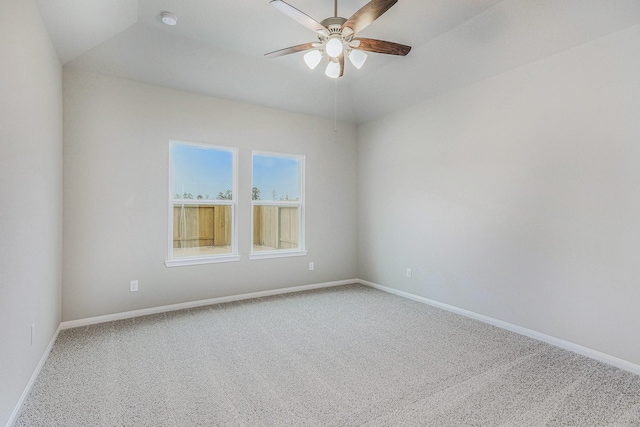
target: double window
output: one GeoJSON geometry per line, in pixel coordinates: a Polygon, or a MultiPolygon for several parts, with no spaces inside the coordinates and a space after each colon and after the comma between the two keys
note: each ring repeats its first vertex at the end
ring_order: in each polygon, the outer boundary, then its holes
{"type": "MultiPolygon", "coordinates": [[[[239,260],[237,214],[238,210],[237,173],[237,150],[233,148],[172,141],[170,145],[169,258],[165,263],[168,267],[239,260]]],[[[252,165],[251,222],[250,226],[252,243],[250,259],[305,255],[304,238],[304,156],[261,152],[254,152],[252,165]]]]}

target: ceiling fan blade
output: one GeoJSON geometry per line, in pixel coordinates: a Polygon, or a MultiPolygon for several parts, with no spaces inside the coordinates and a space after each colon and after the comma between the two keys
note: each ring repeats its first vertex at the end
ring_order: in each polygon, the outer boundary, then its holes
{"type": "Polygon", "coordinates": [[[317,47],[317,43],[307,43],[298,45],[282,49],[272,52],[266,54],[263,56],[270,58],[277,57],[294,53],[313,49],[317,47]]]}
{"type": "Polygon", "coordinates": [[[283,13],[316,33],[320,32],[327,36],[330,35],[328,31],[325,27],[315,20],[301,11],[285,2],[281,0],[271,0],[270,4],[283,13]]]}
{"type": "Polygon", "coordinates": [[[342,77],[344,73],[345,57],[344,52],[339,56],[340,72],[338,77],[342,77]]]}
{"type": "Polygon", "coordinates": [[[405,56],[411,51],[411,46],[404,45],[392,42],[365,38],[354,38],[350,44],[351,47],[357,49],[372,52],[393,55],[405,56]]]}
{"type": "Polygon", "coordinates": [[[383,14],[399,0],[372,0],[359,10],[344,23],[341,28],[342,34],[346,36],[359,32],[370,24],[383,14]]]}

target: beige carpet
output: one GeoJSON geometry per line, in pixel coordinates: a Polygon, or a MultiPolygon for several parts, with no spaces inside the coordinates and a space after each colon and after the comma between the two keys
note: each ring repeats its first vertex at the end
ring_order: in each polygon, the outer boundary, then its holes
{"type": "Polygon", "coordinates": [[[297,426],[307,425],[352,426],[426,425],[439,426],[640,426],[640,377],[534,340],[422,304],[358,285],[340,287],[205,307],[62,331],[15,425],[20,426],[297,426]]]}

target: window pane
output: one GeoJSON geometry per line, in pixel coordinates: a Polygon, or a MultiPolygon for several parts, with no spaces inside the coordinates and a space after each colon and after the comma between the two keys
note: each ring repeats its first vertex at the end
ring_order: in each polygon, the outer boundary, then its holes
{"type": "Polygon", "coordinates": [[[233,156],[231,151],[217,149],[184,144],[173,143],[171,147],[172,163],[172,198],[179,199],[209,200],[220,199],[232,199],[232,192],[233,156]]]}
{"type": "Polygon", "coordinates": [[[253,251],[266,251],[282,249],[298,249],[299,245],[299,222],[298,207],[280,206],[267,206],[255,205],[253,213],[253,251]]]}
{"type": "Polygon", "coordinates": [[[232,208],[228,205],[204,206],[182,204],[173,206],[173,258],[183,257],[200,256],[231,253],[232,208]]]}
{"type": "Polygon", "coordinates": [[[253,155],[253,200],[287,200],[296,201],[300,199],[299,176],[299,160],[293,158],[262,155],[253,155]]]}

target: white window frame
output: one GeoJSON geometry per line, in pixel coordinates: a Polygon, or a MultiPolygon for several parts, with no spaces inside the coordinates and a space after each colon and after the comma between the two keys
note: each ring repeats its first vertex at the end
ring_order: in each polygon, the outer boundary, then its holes
{"type": "Polygon", "coordinates": [[[168,200],[168,258],[165,262],[166,267],[174,267],[238,261],[242,258],[238,253],[238,224],[237,203],[238,199],[237,192],[238,181],[237,172],[238,152],[237,148],[175,140],[170,140],[169,145],[169,180],[168,189],[169,193],[168,200]],[[217,150],[230,152],[232,155],[232,200],[216,200],[178,199],[174,198],[172,183],[172,147],[177,144],[182,145],[188,145],[200,148],[217,150]],[[179,205],[183,204],[209,206],[219,206],[224,205],[231,206],[232,225],[231,238],[231,253],[225,254],[215,254],[203,256],[183,257],[173,258],[173,218],[174,205],[179,205]]]}
{"type": "Polygon", "coordinates": [[[273,201],[253,200],[251,193],[251,251],[249,255],[249,260],[278,258],[302,256],[306,256],[308,252],[305,245],[305,156],[296,154],[261,151],[252,151],[251,174],[251,188],[253,192],[254,156],[267,156],[293,159],[298,160],[299,201],[273,201]],[[267,206],[298,207],[298,222],[299,226],[298,241],[298,248],[292,249],[279,249],[271,251],[264,251],[254,252],[253,238],[254,236],[254,205],[267,206]]]}

